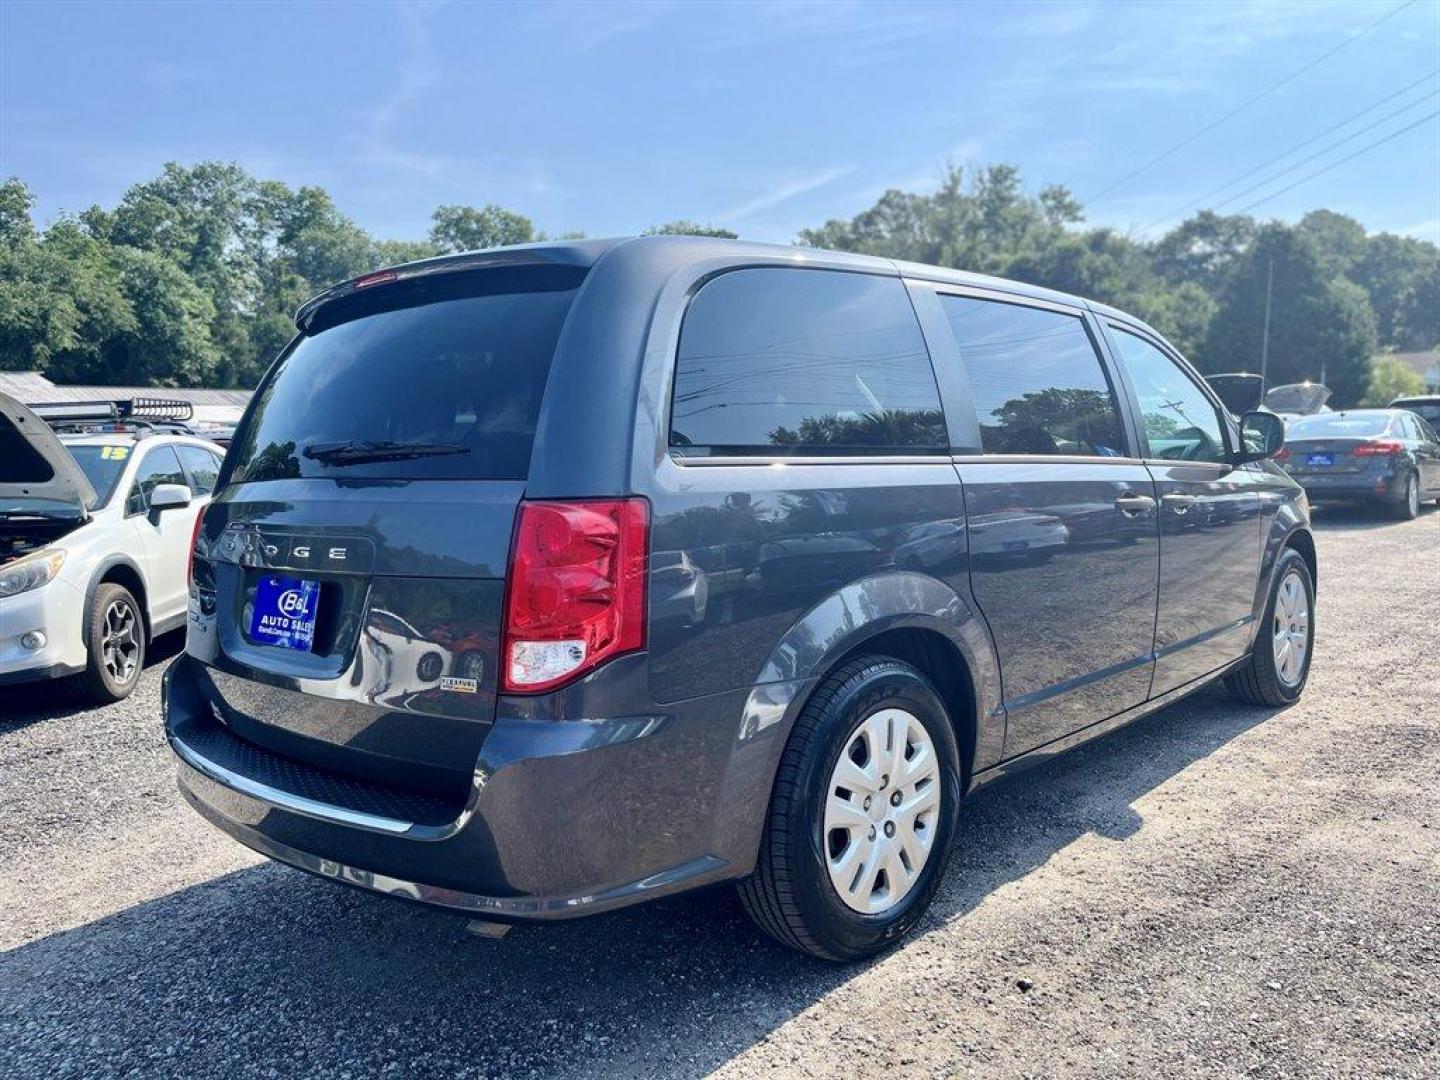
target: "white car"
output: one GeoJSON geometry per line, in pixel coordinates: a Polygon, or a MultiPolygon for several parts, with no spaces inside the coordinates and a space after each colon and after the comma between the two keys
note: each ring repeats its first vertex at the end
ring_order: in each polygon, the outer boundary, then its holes
{"type": "Polygon", "coordinates": [[[70,676],[84,696],[99,702],[119,700],[134,690],[149,643],[155,636],[184,624],[187,609],[189,550],[197,522],[215,484],[224,451],[200,437],[169,433],[114,433],[58,436],[26,406],[0,393],[0,685],[70,676]]]}

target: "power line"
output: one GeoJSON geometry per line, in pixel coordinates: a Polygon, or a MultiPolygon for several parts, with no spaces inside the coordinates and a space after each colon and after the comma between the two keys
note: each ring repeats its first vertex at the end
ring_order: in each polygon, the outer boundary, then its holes
{"type": "Polygon", "coordinates": [[[1265,186],[1275,180],[1381,126],[1400,114],[1410,110],[1416,106],[1432,102],[1436,95],[1427,93],[1424,97],[1417,99],[1335,142],[1301,159],[1260,181],[1215,204],[1214,209],[1219,209],[1265,186]]]}
{"type": "MultiPolygon", "coordinates": [[[[1156,219],[1145,226],[1143,231],[1182,215],[1192,209],[1205,203],[1216,195],[1349,124],[1440,74],[1439,68],[1345,118],[1313,136],[1289,148],[1285,151],[1240,174],[1176,210],[1156,219]]],[[[1430,96],[1427,94],[1405,108],[1409,108],[1430,96]]]]}
{"type": "Polygon", "coordinates": [[[1416,121],[1350,154],[1315,171],[1287,186],[1269,194],[1236,212],[1243,215],[1258,206],[1290,191],[1299,186],[1384,144],[1440,115],[1440,108],[1416,121]]]}
{"type": "Polygon", "coordinates": [[[1199,139],[1252,105],[1303,75],[1354,42],[1365,36],[1382,24],[1414,4],[1417,0],[1406,0],[1383,16],[1313,60],[1240,104],[1216,119],[1083,201],[1087,205],[1095,202],[1199,139]]]}

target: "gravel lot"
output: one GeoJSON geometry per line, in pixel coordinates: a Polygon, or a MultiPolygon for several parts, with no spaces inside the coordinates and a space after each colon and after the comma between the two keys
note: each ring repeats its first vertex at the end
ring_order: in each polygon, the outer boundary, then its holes
{"type": "Polygon", "coordinates": [[[460,919],[357,893],[262,861],[207,826],[180,801],[158,723],[159,661],[129,703],[84,713],[52,702],[47,690],[0,694],[0,1076],[368,1076],[788,1075],[1440,1076],[1440,511],[1402,525],[1360,515],[1321,514],[1318,636],[1311,684],[1301,704],[1281,712],[1243,708],[1207,691],[1048,766],[987,789],[966,807],[958,855],[921,934],[874,964],[838,969],[790,954],[752,931],[727,889],[579,922],[516,930],[499,943],[470,936],[460,919]]]}

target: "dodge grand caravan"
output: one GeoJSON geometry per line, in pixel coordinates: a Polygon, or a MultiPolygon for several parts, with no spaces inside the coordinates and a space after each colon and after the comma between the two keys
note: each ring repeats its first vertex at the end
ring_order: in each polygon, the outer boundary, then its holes
{"type": "Polygon", "coordinates": [[[580,916],[729,879],[761,927],[789,946],[838,961],[878,952],[914,925],[939,886],[963,796],[977,787],[1142,716],[1220,677],[1244,701],[1278,707],[1297,699],[1307,679],[1314,625],[1315,550],[1303,491],[1270,461],[1284,437],[1273,413],[1232,416],[1162,337],[1122,311],[1013,282],[881,259],[698,238],[654,237],[495,250],[410,264],[335,286],[298,310],[298,333],[262,381],[236,435],[194,544],[186,652],[166,674],[165,724],[189,802],[220,829],[267,856],[335,880],[500,922],[580,916]]]}

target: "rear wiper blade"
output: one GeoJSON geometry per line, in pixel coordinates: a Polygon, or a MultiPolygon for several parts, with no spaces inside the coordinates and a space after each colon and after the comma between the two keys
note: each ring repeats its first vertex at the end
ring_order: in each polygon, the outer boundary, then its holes
{"type": "Polygon", "coordinates": [[[470,448],[454,444],[358,440],[344,442],[311,444],[302,451],[304,457],[327,464],[338,465],[470,453],[470,448]]]}

